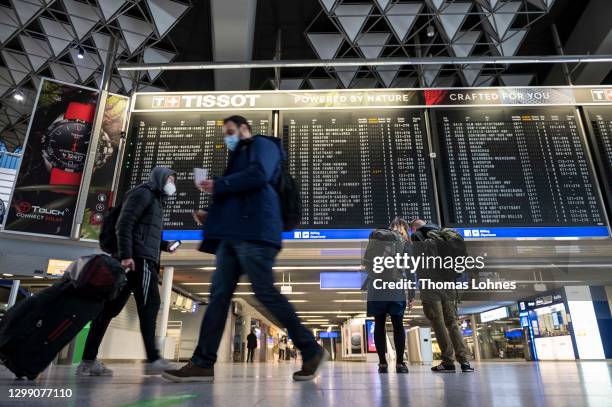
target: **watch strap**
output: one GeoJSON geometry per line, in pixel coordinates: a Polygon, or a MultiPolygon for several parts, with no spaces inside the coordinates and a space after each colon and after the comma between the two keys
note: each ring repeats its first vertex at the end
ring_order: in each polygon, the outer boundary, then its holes
{"type": "Polygon", "coordinates": [[[69,120],[79,120],[88,123],[92,124],[95,114],[95,107],[93,104],[89,104],[76,102],[70,102],[64,115],[64,119],[69,120]]]}
{"type": "Polygon", "coordinates": [[[66,171],[56,168],[52,168],[50,176],[50,185],[80,185],[82,174],[81,172],[72,172],[66,171]]]}

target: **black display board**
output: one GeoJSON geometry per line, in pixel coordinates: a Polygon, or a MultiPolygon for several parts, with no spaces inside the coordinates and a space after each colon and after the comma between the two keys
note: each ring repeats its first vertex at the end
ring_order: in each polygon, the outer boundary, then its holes
{"type": "Polygon", "coordinates": [[[439,151],[440,192],[445,224],[451,227],[525,227],[548,226],[561,227],[605,225],[604,213],[590,166],[584,142],[574,108],[569,107],[498,108],[460,108],[432,109],[432,121],[439,151]]]}
{"type": "Polygon", "coordinates": [[[600,183],[607,199],[608,213],[612,213],[612,118],[612,106],[606,106],[604,107],[585,107],[584,110],[589,130],[591,144],[594,152],[594,159],[598,167],[600,175],[600,183]]]}
{"type": "MultiPolygon", "coordinates": [[[[198,228],[192,216],[193,210],[205,208],[209,205],[210,195],[196,189],[193,180],[193,167],[209,169],[209,177],[221,176],[227,163],[227,151],[224,145],[222,129],[224,118],[228,116],[228,112],[166,112],[162,114],[153,112],[132,113],[125,156],[123,163],[122,184],[120,191],[124,192],[147,180],[152,169],[156,166],[163,166],[171,168],[178,173],[177,194],[167,200],[165,211],[164,228],[175,230],[193,230],[198,228]]],[[[231,113],[244,115],[251,123],[254,134],[271,134],[271,112],[238,112],[231,113]]]]}
{"type": "Polygon", "coordinates": [[[386,226],[394,216],[417,217],[437,221],[425,121],[421,109],[379,109],[373,110],[357,109],[355,110],[299,111],[282,112],[281,117],[283,142],[288,153],[290,169],[300,184],[303,206],[302,229],[328,229],[332,228],[363,229],[386,226]]]}

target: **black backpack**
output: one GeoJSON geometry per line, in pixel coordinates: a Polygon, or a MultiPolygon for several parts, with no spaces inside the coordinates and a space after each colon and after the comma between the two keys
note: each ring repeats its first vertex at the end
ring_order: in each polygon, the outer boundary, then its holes
{"type": "MultiPolygon", "coordinates": [[[[302,204],[300,194],[300,187],[298,182],[289,172],[287,160],[282,160],[280,166],[280,173],[276,185],[273,186],[279,197],[281,212],[283,223],[283,231],[291,231],[300,225],[302,213],[302,204]]],[[[272,136],[258,135],[258,137],[268,138],[272,140],[277,140],[272,136]]]]}
{"type": "MultiPolygon", "coordinates": [[[[400,233],[386,228],[376,229],[370,233],[367,247],[363,257],[363,263],[369,275],[373,275],[373,263],[375,257],[394,257],[398,254],[404,253],[406,243],[400,233]]],[[[385,269],[386,274],[391,273],[390,275],[384,276],[386,280],[391,280],[395,281],[401,279],[404,272],[394,267],[392,270],[385,269]]]]}
{"type": "Polygon", "coordinates": [[[102,251],[109,254],[114,254],[118,252],[118,244],[116,234],[116,224],[121,212],[122,206],[121,203],[114,207],[111,207],[104,217],[102,223],[99,238],[99,244],[102,251]]]}
{"type": "Polygon", "coordinates": [[[283,161],[281,164],[281,168],[278,182],[275,188],[279,196],[283,222],[283,231],[290,231],[296,228],[301,223],[302,207],[299,184],[291,174],[288,169],[287,161],[283,161]]]}
{"type": "MultiPolygon", "coordinates": [[[[116,234],[116,224],[121,212],[123,203],[121,201],[117,206],[109,208],[109,210],[104,217],[102,223],[99,238],[99,245],[102,251],[112,255],[118,253],[118,244],[116,234]]],[[[135,189],[143,187],[152,190],[147,184],[142,184],[127,192],[129,193],[135,189]]]]}

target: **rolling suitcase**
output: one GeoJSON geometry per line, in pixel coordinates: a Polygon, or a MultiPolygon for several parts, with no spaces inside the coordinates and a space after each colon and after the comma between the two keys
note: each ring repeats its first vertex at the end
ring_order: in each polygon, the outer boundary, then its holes
{"type": "Polygon", "coordinates": [[[117,261],[106,256],[89,256],[78,260],[61,281],[33,296],[21,301],[7,312],[0,330],[0,360],[18,377],[36,378],[52,361],[56,356],[81,330],[88,322],[96,318],[103,308],[105,300],[113,299],[124,285],[126,280],[125,273],[117,261]]]}

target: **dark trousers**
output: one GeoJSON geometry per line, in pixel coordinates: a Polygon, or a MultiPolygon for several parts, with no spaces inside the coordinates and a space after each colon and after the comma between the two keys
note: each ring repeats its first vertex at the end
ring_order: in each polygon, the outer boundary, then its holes
{"type": "Polygon", "coordinates": [[[254,354],[255,349],[253,348],[248,348],[247,357],[247,362],[253,362],[254,354]]]}
{"type": "Polygon", "coordinates": [[[225,240],[220,243],[216,253],[216,269],[213,274],[210,292],[210,299],[202,322],[198,344],[191,360],[195,365],[202,367],[212,367],[217,360],[217,352],[223,333],[231,300],[239,279],[243,273],[247,275],[251,283],[256,299],[267,308],[276,320],[287,329],[290,336],[306,360],[315,356],[319,348],[312,333],[302,325],[293,308],[286,298],[274,287],[273,265],[279,249],[273,246],[251,241],[225,240]]]}
{"type": "MultiPolygon", "coordinates": [[[[375,345],[379,359],[380,364],[387,364],[386,355],[386,320],[387,314],[380,314],[375,316],[374,337],[375,345]]],[[[403,363],[406,338],[403,322],[403,315],[392,315],[390,316],[393,328],[394,343],[396,352],[396,360],[397,364],[403,363]]]]}
{"type": "Polygon", "coordinates": [[[427,317],[431,324],[441,351],[442,362],[446,365],[450,365],[454,364],[455,359],[461,363],[468,363],[467,349],[463,340],[463,337],[458,325],[456,295],[454,291],[446,290],[428,290],[421,292],[421,299],[425,316],[427,317]]]}
{"type": "Polygon", "coordinates": [[[122,311],[132,292],[135,298],[140,324],[140,328],[146,351],[148,361],[152,362],[160,358],[155,339],[156,321],[160,305],[160,298],[158,286],[159,276],[159,269],[155,262],[140,258],[135,258],[136,270],[127,272],[128,282],[116,299],[107,302],[98,317],[92,322],[83,353],[83,360],[92,361],[96,359],[100,345],[111,320],[122,311]]]}

